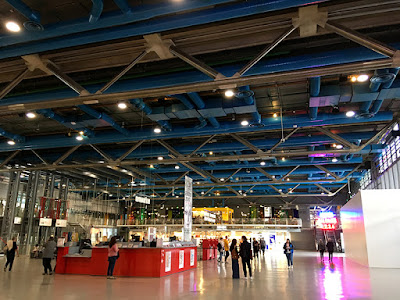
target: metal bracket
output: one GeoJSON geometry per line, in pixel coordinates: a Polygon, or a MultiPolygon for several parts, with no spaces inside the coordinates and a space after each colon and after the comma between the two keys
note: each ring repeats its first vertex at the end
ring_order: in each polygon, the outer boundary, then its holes
{"type": "Polygon", "coordinates": [[[324,10],[319,9],[317,4],[312,6],[300,7],[298,10],[298,17],[292,19],[292,23],[294,27],[299,27],[300,37],[306,37],[316,35],[318,26],[324,27],[328,17],[328,12],[324,10]]]}
{"type": "Polygon", "coordinates": [[[154,52],[162,59],[166,59],[173,58],[174,56],[170,51],[170,46],[174,44],[172,40],[164,40],[162,39],[160,34],[149,34],[151,35],[147,35],[143,36],[146,41],[147,52],[154,52]]]}

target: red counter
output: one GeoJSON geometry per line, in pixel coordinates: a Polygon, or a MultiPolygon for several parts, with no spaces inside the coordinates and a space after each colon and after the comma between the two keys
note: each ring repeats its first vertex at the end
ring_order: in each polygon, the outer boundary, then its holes
{"type": "MultiPolygon", "coordinates": [[[[156,277],[160,277],[192,269],[197,267],[197,247],[183,247],[181,248],[124,248],[120,249],[120,258],[117,260],[114,271],[114,275],[119,276],[156,277]]],[[[68,247],[58,248],[57,262],[55,272],[58,274],[74,274],[97,275],[106,275],[108,266],[108,248],[92,248],[92,257],[66,257],[69,251],[68,247]]]]}

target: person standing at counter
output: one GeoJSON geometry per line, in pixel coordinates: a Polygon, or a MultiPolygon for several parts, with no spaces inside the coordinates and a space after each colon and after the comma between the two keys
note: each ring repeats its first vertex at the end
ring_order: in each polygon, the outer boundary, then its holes
{"type": "Polygon", "coordinates": [[[54,257],[54,254],[57,246],[53,236],[51,236],[48,241],[48,242],[45,243],[43,251],[43,263],[44,271],[43,275],[47,275],[49,270],[49,275],[52,275],[53,273],[51,265],[51,261],[54,257]]]}
{"type": "Polygon", "coordinates": [[[112,237],[110,243],[109,242],[108,255],[108,260],[109,264],[107,274],[107,278],[110,279],[115,279],[115,277],[113,275],[115,264],[119,256],[119,251],[118,247],[116,243],[116,237],[112,237]]]}

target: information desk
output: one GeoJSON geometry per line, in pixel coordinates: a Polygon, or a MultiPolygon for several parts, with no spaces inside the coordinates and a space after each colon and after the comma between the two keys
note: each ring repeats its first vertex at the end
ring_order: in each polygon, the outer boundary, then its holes
{"type": "MultiPolygon", "coordinates": [[[[197,247],[192,247],[166,248],[123,248],[119,250],[120,256],[116,263],[114,271],[115,276],[159,277],[160,277],[196,268],[197,264],[197,247]]],[[[108,266],[108,247],[93,247],[91,256],[68,255],[69,247],[59,247],[58,251],[56,267],[55,273],[60,274],[74,274],[97,275],[106,275],[108,266]]]]}

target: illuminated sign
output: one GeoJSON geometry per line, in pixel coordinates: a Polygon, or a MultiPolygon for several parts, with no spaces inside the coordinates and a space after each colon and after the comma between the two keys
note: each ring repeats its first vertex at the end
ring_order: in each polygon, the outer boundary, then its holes
{"type": "Polygon", "coordinates": [[[150,199],[146,197],[144,197],[136,196],[135,199],[136,202],[140,203],[147,204],[149,205],[150,203],[150,199]]]}
{"type": "Polygon", "coordinates": [[[337,228],[337,224],[338,222],[333,212],[321,212],[319,216],[316,221],[316,227],[325,230],[333,230],[337,228]]]}

